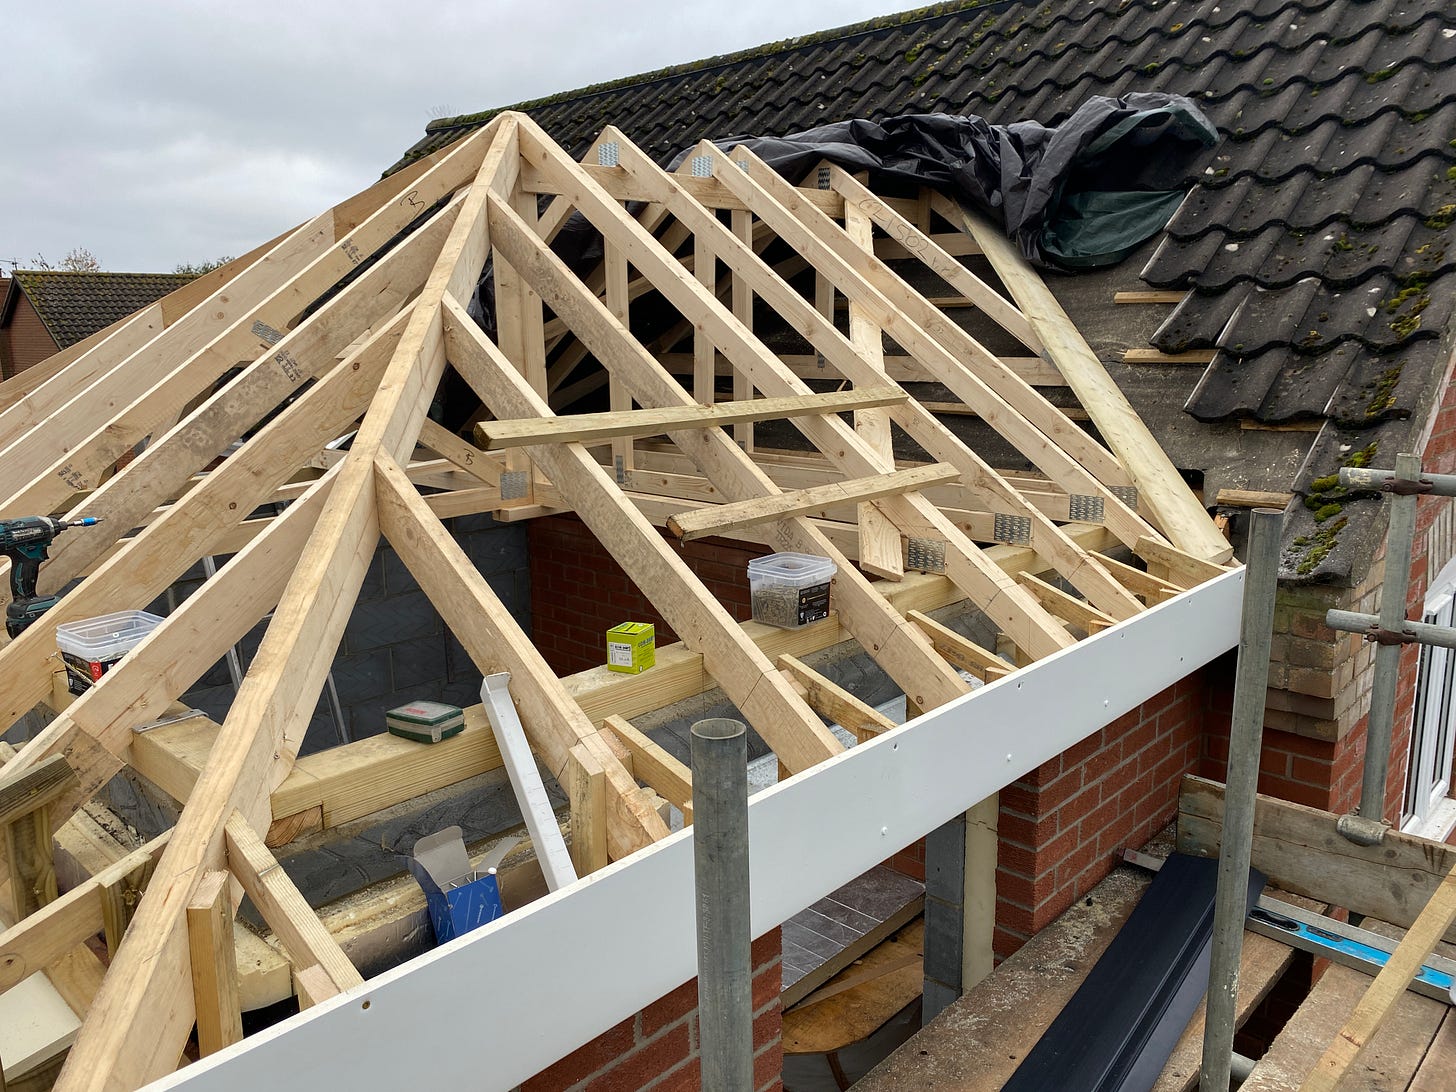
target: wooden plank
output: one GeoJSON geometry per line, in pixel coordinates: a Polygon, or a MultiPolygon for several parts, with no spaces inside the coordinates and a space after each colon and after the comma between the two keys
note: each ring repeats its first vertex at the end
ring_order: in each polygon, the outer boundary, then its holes
{"type": "MultiPolygon", "coordinates": [[[[1033,386],[1064,387],[1065,382],[1053,365],[1035,357],[1001,356],[1001,361],[1007,368],[1024,381],[1033,386]]],[[[800,378],[819,379],[841,378],[839,371],[819,354],[780,353],[780,361],[800,378]]],[[[936,382],[934,375],[913,357],[897,354],[884,356],[884,367],[889,378],[897,383],[914,382],[936,382]]],[[[674,374],[691,375],[693,370],[693,356],[685,353],[661,352],[657,354],[660,362],[674,374]]],[[[719,354],[715,363],[715,374],[720,377],[734,374],[732,364],[719,354]]]]}
{"type": "Polygon", "coordinates": [[[905,391],[887,386],[858,390],[757,399],[744,402],[722,402],[713,405],[647,408],[536,419],[480,421],[475,426],[476,437],[484,450],[491,451],[550,443],[598,443],[621,436],[651,436],[682,429],[719,427],[737,423],[842,412],[865,407],[897,405],[909,400],[905,391]]]}
{"type": "Polygon", "coordinates": [[[1123,352],[1123,360],[1124,364],[1149,366],[1164,365],[1208,365],[1216,354],[1214,350],[1192,350],[1180,353],[1169,354],[1153,349],[1128,349],[1123,352]]]}
{"type": "Polygon", "coordinates": [[[1214,530],[1212,523],[1172,463],[1039,276],[999,230],[980,217],[962,213],[966,224],[1066,379],[1129,474],[1169,540],[1185,552],[1213,561],[1223,561],[1232,555],[1232,547],[1214,530]]]}
{"type": "Polygon", "coordinates": [[[924,919],[918,919],[867,952],[851,966],[836,974],[828,983],[787,1010],[783,1017],[783,1046],[786,1054],[829,1053],[866,1038],[919,996],[923,987],[924,919]]]}
{"type": "Polygon", "coordinates": [[[682,811],[685,824],[690,825],[692,821],[692,778],[690,768],[637,729],[623,717],[612,715],[604,718],[603,727],[615,737],[632,756],[633,774],[682,811]]]}
{"type": "MultiPolygon", "coordinates": [[[[861,565],[868,572],[894,580],[901,579],[905,572],[898,529],[872,504],[861,502],[856,521],[859,528],[861,565]]],[[[882,332],[860,304],[848,300],[850,340],[861,355],[877,372],[885,374],[882,332]]],[[[854,428],[887,465],[893,465],[894,459],[889,418],[883,411],[871,409],[857,412],[854,417],[854,428]]],[[[857,246],[868,251],[873,250],[873,223],[862,210],[850,204],[845,205],[845,230],[857,246]]]]}
{"type": "Polygon", "coordinates": [[[1145,600],[1150,606],[1181,593],[1183,589],[1174,584],[1100,553],[1096,555],[1100,563],[1118,580],[1132,592],[1145,600]]]}
{"type": "Polygon", "coordinates": [[[932,640],[939,652],[958,667],[974,675],[986,684],[1013,672],[1016,666],[917,610],[907,612],[906,617],[922,628],[932,640]]]}
{"type": "Polygon", "coordinates": [[[779,667],[804,688],[809,705],[817,712],[850,731],[861,743],[896,726],[894,721],[811,668],[792,655],[784,654],[776,660],[779,667]]]}
{"type": "MultiPolygon", "coordinates": [[[[503,668],[511,673],[511,692],[531,743],[558,781],[565,777],[572,749],[581,745],[592,751],[609,784],[608,841],[614,856],[622,857],[668,833],[660,818],[636,800],[636,786],[516,622],[446,530],[429,511],[397,466],[382,461],[378,470],[380,511],[386,536],[483,673],[503,668]]],[[[308,805],[310,798],[301,798],[296,805],[308,805]]]]}
{"type": "Polygon", "coordinates": [[[607,825],[607,787],[606,772],[599,755],[583,744],[578,744],[569,752],[567,780],[571,819],[571,859],[578,877],[600,870],[608,864],[607,825]]]}
{"type": "Polygon", "coordinates": [[[1073,596],[1029,573],[1018,573],[1018,581],[1027,588],[1054,614],[1078,626],[1090,634],[1113,624],[1114,619],[1073,596]]]}
{"type": "Polygon", "coordinates": [[[1224,488],[1219,490],[1215,497],[1215,504],[1220,507],[1259,508],[1271,508],[1283,511],[1294,498],[1292,493],[1224,488]]]}
{"type": "Polygon", "coordinates": [[[199,1052],[204,1057],[243,1039],[241,1015],[233,934],[231,901],[228,889],[230,877],[224,870],[207,873],[194,893],[187,907],[187,919],[199,1052]]]}
{"type": "Polygon", "coordinates": [[[1424,1058],[1409,1087],[1408,1092],[1443,1092],[1449,1085],[1452,1073],[1456,1073],[1456,1021],[1448,1011],[1437,1034],[1424,1058]]]}
{"type": "Polygon", "coordinates": [[[363,979],[256,832],[243,816],[236,812],[225,827],[228,866],[263,918],[288,951],[295,967],[320,966],[340,993],[362,983],[363,979]]]}
{"type": "Polygon", "coordinates": [[[4,848],[5,871],[0,874],[8,877],[7,912],[11,920],[20,921],[57,897],[52,840],[54,826],[50,805],[78,782],[76,776],[64,755],[54,755],[35,767],[7,780],[0,788],[0,841],[4,848]]]}
{"type": "Polygon", "coordinates": [[[1113,303],[1118,304],[1132,304],[1136,305],[1155,304],[1178,304],[1189,294],[1183,290],[1124,290],[1115,292],[1113,303]]]}
{"type": "MultiPolygon", "coordinates": [[[[1237,1009],[1235,1015],[1235,1027],[1241,1027],[1269,994],[1286,971],[1294,964],[1297,954],[1295,949],[1272,938],[1246,931],[1243,939],[1238,977],[1237,1009]]],[[[1205,1022],[1205,1006],[1202,1001],[1178,1040],[1151,1092],[1191,1092],[1198,1086],[1205,1022]]],[[[1294,896],[1284,896],[1296,904],[1322,913],[1326,905],[1294,896]]]]}
{"type": "Polygon", "coordinates": [[[1228,566],[1214,563],[1195,557],[1159,541],[1151,539],[1139,540],[1134,550],[1147,564],[1160,566],[1170,574],[1170,582],[1175,582],[1187,589],[1198,585],[1228,571],[1228,566]]]}
{"type": "MultiPolygon", "coordinates": [[[[1391,830],[1379,846],[1359,846],[1346,840],[1335,831],[1335,817],[1326,812],[1260,795],[1256,802],[1252,864],[1280,888],[1400,926],[1410,926],[1456,863],[1456,848],[1391,830]]],[[[1216,856],[1221,839],[1223,786],[1201,778],[1185,777],[1179,798],[1178,850],[1201,856],[1216,856]]],[[[1447,941],[1456,941],[1455,929],[1447,933],[1447,941]]]]}
{"type": "Polygon", "coordinates": [[[168,839],[163,835],[44,906],[40,910],[0,933],[0,992],[7,991],[32,973],[50,966],[88,938],[100,932],[104,925],[100,892],[108,882],[121,879],[149,863],[160,854],[168,839]]]}
{"type": "Polygon", "coordinates": [[[1346,1073],[1354,1067],[1369,1047],[1372,1040],[1392,1014],[1396,1002],[1403,996],[1415,974],[1456,919],[1456,862],[1451,868],[1367,990],[1351,1015],[1320,1059],[1302,1087],[1307,1092],[1334,1092],[1346,1073]]]}
{"type": "Polygon", "coordinates": [[[959,479],[959,471],[949,464],[937,463],[914,469],[902,470],[774,495],[683,512],[668,519],[668,529],[679,538],[688,540],[714,535],[730,535],[735,530],[816,511],[827,506],[873,500],[959,479]]]}
{"type": "Polygon", "coordinates": [[[15,778],[8,778],[0,786],[0,825],[7,825],[29,817],[36,810],[44,807],[62,795],[77,779],[64,755],[53,755],[15,778]]]}

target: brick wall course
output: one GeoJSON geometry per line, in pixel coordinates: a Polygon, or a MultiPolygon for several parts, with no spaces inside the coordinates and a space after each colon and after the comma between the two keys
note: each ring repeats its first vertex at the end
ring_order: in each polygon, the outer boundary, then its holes
{"type": "MultiPolygon", "coordinates": [[[[697,981],[693,978],[518,1086],[520,1092],[693,1092],[701,1087],[701,1045],[698,1021],[697,981]]],[[[754,1087],[761,1092],[782,1087],[781,940],[779,930],[775,929],[754,941],[752,949],[753,976],[752,985],[754,1062],[754,1087]]]]}

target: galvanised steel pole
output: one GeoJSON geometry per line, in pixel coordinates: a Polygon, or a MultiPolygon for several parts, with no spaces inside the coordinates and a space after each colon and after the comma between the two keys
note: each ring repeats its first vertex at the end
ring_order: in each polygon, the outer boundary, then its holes
{"type": "MultiPolygon", "coordinates": [[[[1397,683],[1402,644],[1380,644],[1375,653],[1359,814],[1361,819],[1376,824],[1383,823],[1397,683]]],[[[1400,632],[1405,624],[1417,498],[1415,494],[1398,492],[1393,496],[1386,540],[1386,562],[1378,617],[1381,629],[1400,632]]],[[[1418,455],[1401,453],[1396,457],[1395,476],[1397,481],[1417,482],[1422,475],[1418,455]]]]}
{"type": "Polygon", "coordinates": [[[699,1019],[702,1088],[708,1092],[742,1092],[753,1087],[752,1072],[751,928],[749,889],[749,852],[746,726],[741,722],[723,717],[698,722],[691,727],[691,756],[693,787],[693,828],[697,929],[699,1019]]]}
{"type": "Polygon", "coordinates": [[[1260,508],[1252,513],[1244,591],[1240,642],[1234,694],[1215,907],[1202,1060],[1200,1070],[1200,1092],[1228,1092],[1232,1065],[1239,972],[1246,913],[1253,827],[1279,565],[1282,512],[1260,508]]]}

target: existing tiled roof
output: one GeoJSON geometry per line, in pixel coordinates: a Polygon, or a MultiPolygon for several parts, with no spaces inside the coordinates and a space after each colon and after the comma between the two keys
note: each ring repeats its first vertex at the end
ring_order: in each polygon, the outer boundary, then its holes
{"type": "MultiPolygon", "coordinates": [[[[1157,89],[1193,96],[1225,137],[1207,174],[1175,219],[1144,275],[1154,285],[1195,289],[1159,332],[1155,343],[1167,351],[1217,347],[1221,351],[1188,409],[1205,420],[1242,415],[1273,422],[1332,414],[1351,424],[1414,411],[1426,370],[1391,385],[1385,374],[1444,329],[1456,298],[1456,247],[1448,246],[1456,205],[1456,0],[1196,0],[1192,2],[1053,0],[1047,3],[946,4],[519,105],[566,147],[578,153],[609,122],[661,158],[706,135],[777,135],[832,120],[916,111],[976,112],[995,122],[1061,120],[1090,95],[1157,89]],[[1359,393],[1379,386],[1378,399],[1359,393]]],[[[493,116],[493,111],[434,122],[406,159],[430,152],[493,116]]]]}
{"type": "MultiPolygon", "coordinates": [[[[1456,0],[1046,0],[1040,3],[945,4],[522,104],[561,144],[579,154],[608,122],[661,159],[705,136],[780,135],[836,120],[914,112],[976,113],[1000,124],[1029,119],[1055,125],[1091,96],[1162,90],[1192,97],[1216,125],[1223,140],[1142,272],[1154,286],[1192,290],[1152,338],[1164,351],[1218,350],[1185,408],[1206,422],[1245,417],[1268,423],[1327,418],[1296,487],[1332,472],[1349,451],[1400,451],[1429,402],[1456,293],[1456,0]]],[[[494,116],[491,112],[434,122],[404,161],[444,145],[494,116]]]]}
{"type": "Polygon", "coordinates": [[[161,298],[193,279],[192,275],[18,270],[13,273],[15,286],[23,290],[60,349],[64,349],[161,298]]]}

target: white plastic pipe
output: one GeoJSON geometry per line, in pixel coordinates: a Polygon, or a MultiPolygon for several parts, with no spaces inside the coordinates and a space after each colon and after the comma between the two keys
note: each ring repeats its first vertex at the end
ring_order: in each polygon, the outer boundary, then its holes
{"type": "Polygon", "coordinates": [[[511,674],[504,672],[484,676],[480,695],[549,890],[553,892],[574,882],[578,878],[522,725],[508,689],[511,674]]]}

